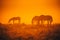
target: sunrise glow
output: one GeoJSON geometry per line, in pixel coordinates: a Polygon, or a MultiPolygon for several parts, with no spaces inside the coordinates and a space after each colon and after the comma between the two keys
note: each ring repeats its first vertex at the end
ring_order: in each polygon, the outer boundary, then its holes
{"type": "Polygon", "coordinates": [[[52,16],[54,21],[52,22],[56,23],[60,23],[60,14],[58,9],[57,0],[7,0],[9,1],[5,0],[7,1],[3,1],[3,5],[2,9],[3,9],[1,14],[0,15],[0,19],[1,17],[0,22],[4,23],[8,23],[8,20],[13,17],[19,17],[17,16],[21,17],[21,23],[30,24],[31,24],[32,19],[34,16],[45,15],[51,15],[52,16]]]}

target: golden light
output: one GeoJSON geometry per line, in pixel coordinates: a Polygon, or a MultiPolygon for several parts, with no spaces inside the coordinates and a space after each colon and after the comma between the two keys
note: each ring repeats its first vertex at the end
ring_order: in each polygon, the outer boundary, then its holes
{"type": "Polygon", "coordinates": [[[13,17],[17,17],[17,16],[21,17],[21,23],[31,24],[32,19],[34,16],[45,15],[51,15],[52,16],[54,21],[52,22],[59,23],[60,23],[60,14],[58,10],[57,0],[5,0],[4,2],[3,0],[3,5],[2,10],[3,8],[0,18],[1,19],[0,22],[4,23],[8,23],[8,20],[13,17]]]}

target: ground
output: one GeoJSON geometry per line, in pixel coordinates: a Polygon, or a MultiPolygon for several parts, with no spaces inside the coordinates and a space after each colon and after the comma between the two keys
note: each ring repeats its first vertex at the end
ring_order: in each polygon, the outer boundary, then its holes
{"type": "Polygon", "coordinates": [[[56,24],[48,26],[35,25],[31,25],[21,24],[0,24],[0,40],[60,40],[60,24],[56,24]]]}

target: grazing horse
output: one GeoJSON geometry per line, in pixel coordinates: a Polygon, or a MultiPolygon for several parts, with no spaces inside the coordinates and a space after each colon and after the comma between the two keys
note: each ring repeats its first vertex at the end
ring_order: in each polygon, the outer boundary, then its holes
{"type": "Polygon", "coordinates": [[[40,22],[42,26],[43,25],[45,17],[46,16],[43,15],[39,16],[39,24],[40,22]]]}
{"type": "Polygon", "coordinates": [[[39,21],[40,19],[42,26],[44,22],[47,21],[47,23],[49,26],[52,22],[53,21],[52,16],[48,15],[44,16],[46,15],[42,15],[39,17],[39,21]]]}
{"type": "Polygon", "coordinates": [[[14,17],[10,19],[9,19],[8,23],[10,23],[12,20],[14,25],[14,21],[18,20],[18,23],[20,23],[20,17],[14,17]]]}
{"type": "Polygon", "coordinates": [[[47,21],[47,24],[50,25],[51,25],[52,21],[53,21],[52,16],[48,15],[44,16],[46,15],[40,15],[42,16],[37,16],[33,17],[32,22],[33,25],[35,21],[36,22],[38,26],[41,22],[41,25],[44,25],[44,22],[47,21]]]}
{"type": "Polygon", "coordinates": [[[46,15],[45,17],[45,21],[46,20],[48,25],[51,25],[52,21],[53,21],[52,16],[48,15],[46,15]]]}
{"type": "Polygon", "coordinates": [[[36,24],[34,23],[39,24],[39,16],[35,16],[34,18],[33,16],[32,23],[32,24],[36,24]]]}

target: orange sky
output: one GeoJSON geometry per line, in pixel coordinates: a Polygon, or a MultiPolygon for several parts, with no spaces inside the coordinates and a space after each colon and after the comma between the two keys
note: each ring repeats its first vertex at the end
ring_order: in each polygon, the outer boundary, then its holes
{"type": "Polygon", "coordinates": [[[1,14],[0,12],[0,22],[4,23],[8,23],[8,20],[13,17],[17,16],[21,17],[21,23],[31,24],[31,21],[34,16],[43,15],[41,14],[47,15],[51,15],[52,16],[54,21],[52,22],[59,23],[60,23],[60,14],[58,8],[59,10],[59,8],[57,4],[58,3],[57,0],[3,0],[3,5],[2,9],[3,9],[1,14]]]}

